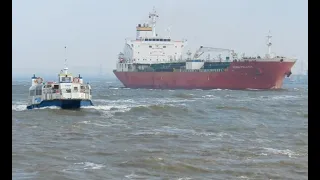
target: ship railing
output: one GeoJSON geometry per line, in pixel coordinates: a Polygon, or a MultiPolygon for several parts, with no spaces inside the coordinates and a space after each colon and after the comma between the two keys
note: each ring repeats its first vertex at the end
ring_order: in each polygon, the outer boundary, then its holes
{"type": "MultiPolygon", "coordinates": [[[[42,99],[45,100],[64,99],[64,96],[61,95],[60,92],[61,91],[47,90],[45,91],[43,91],[42,95],[42,99]],[[58,91],[59,93],[57,93],[58,91]]],[[[90,95],[89,92],[89,90],[86,90],[82,92],[76,91],[78,92],[68,93],[69,95],[70,93],[70,98],[73,99],[73,98],[78,99],[88,99],[90,95]],[[78,95],[77,95],[73,97],[72,93],[79,93],[78,95]]]]}
{"type": "Polygon", "coordinates": [[[217,69],[175,69],[174,72],[224,72],[227,70],[224,68],[221,68],[217,69]]]}

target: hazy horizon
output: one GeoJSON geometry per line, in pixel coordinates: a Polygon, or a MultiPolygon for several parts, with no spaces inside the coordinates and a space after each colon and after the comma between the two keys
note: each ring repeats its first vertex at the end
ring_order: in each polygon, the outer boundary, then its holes
{"type": "Polygon", "coordinates": [[[192,1],[188,0],[161,0],[139,1],[121,0],[112,2],[103,0],[89,1],[82,0],[74,1],[65,1],[61,0],[51,1],[31,0],[27,1],[13,0],[12,39],[12,71],[14,77],[31,77],[33,73],[42,76],[54,76],[64,67],[65,51],[64,47],[67,46],[67,52],[68,66],[71,72],[85,76],[97,76],[101,74],[111,77],[115,77],[112,72],[116,62],[118,53],[123,50],[125,38],[135,38],[135,26],[139,23],[143,23],[154,5],[159,15],[157,30],[159,34],[166,35],[165,29],[171,25],[171,37],[178,40],[184,38],[189,40],[187,50],[195,51],[200,45],[234,49],[239,53],[245,52],[247,56],[263,55],[267,52],[266,35],[271,30],[273,43],[272,50],[278,55],[298,57],[298,61],[292,70],[294,74],[301,73],[301,69],[306,70],[308,58],[308,28],[307,1],[297,0],[262,0],[258,1],[250,0],[227,0],[223,1],[207,0],[192,1]]]}

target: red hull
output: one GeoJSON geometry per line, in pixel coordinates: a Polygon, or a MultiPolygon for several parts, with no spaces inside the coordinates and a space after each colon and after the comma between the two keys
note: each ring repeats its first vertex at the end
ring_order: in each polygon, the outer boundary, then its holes
{"type": "Polygon", "coordinates": [[[227,71],[223,72],[120,72],[114,71],[114,73],[119,80],[123,83],[125,87],[132,88],[142,88],[165,89],[218,89],[216,88],[225,89],[278,89],[282,87],[284,77],[289,73],[291,73],[291,69],[295,62],[232,62],[227,71]]]}

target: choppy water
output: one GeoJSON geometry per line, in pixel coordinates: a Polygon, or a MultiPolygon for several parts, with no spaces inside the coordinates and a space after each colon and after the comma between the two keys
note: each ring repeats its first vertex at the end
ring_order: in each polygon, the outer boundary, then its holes
{"type": "Polygon", "coordinates": [[[150,90],[121,88],[121,84],[117,82],[96,81],[91,83],[93,88],[95,107],[78,110],[63,110],[52,108],[36,110],[25,110],[29,81],[13,81],[12,122],[12,173],[13,179],[131,179],[293,179],[302,180],[308,178],[308,90],[306,85],[286,85],[284,90],[274,91],[259,91],[251,90],[245,91],[219,90],[150,90]]]}

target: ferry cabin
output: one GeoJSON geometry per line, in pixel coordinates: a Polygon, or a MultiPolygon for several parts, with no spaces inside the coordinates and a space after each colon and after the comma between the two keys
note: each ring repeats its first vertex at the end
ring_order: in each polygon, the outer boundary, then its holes
{"type": "Polygon", "coordinates": [[[35,75],[32,79],[32,85],[29,90],[29,104],[40,104],[42,101],[59,100],[69,99],[74,100],[90,100],[91,98],[91,86],[88,84],[83,84],[83,82],[82,77],[74,77],[70,74],[68,74],[62,73],[58,75],[59,77],[58,82],[48,82],[44,83],[42,79],[43,78],[35,77],[35,75]]]}

